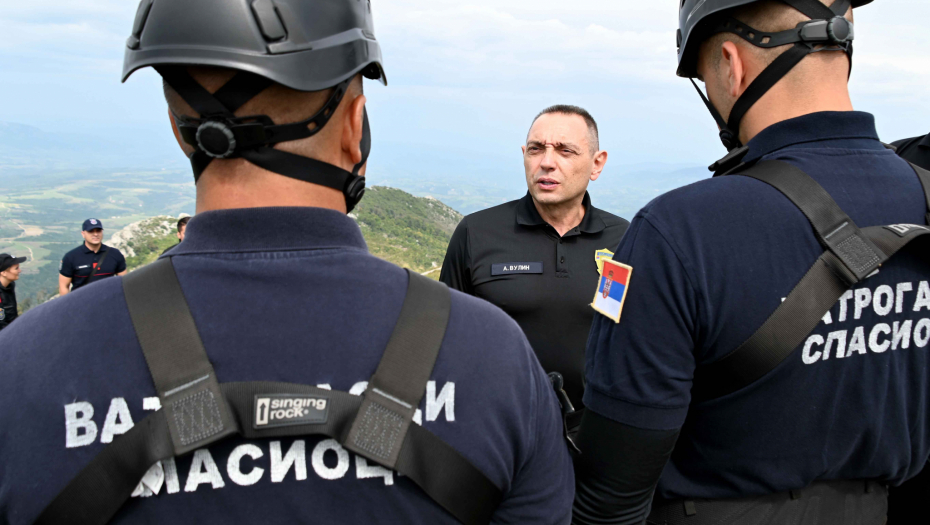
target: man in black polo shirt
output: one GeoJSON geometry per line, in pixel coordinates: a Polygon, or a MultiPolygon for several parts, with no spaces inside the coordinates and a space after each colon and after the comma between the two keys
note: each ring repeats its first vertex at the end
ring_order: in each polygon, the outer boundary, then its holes
{"type": "Polygon", "coordinates": [[[906,160],[926,169],[930,169],[930,135],[926,135],[900,140],[892,143],[897,149],[897,154],[906,160]]]}
{"type": "Polygon", "coordinates": [[[596,122],[586,110],[575,106],[557,105],[546,109],[538,115],[531,127],[523,151],[528,193],[523,198],[466,216],[453,233],[439,279],[451,287],[487,300],[511,315],[523,329],[544,369],[561,373],[565,380],[565,389],[575,409],[582,406],[585,346],[594,311],[589,305],[598,280],[597,256],[609,258],[629,225],[626,220],[593,207],[587,191],[588,184],[599,177],[607,161],[608,153],[600,150],[596,122]]]}
{"type": "Polygon", "coordinates": [[[100,279],[117,275],[125,275],[127,268],[125,258],[118,249],[109,247],[102,243],[103,233],[103,225],[99,220],[91,218],[84,221],[82,229],[83,244],[65,254],[61,262],[59,280],[59,294],[63,296],[85,285],[100,279]]]}

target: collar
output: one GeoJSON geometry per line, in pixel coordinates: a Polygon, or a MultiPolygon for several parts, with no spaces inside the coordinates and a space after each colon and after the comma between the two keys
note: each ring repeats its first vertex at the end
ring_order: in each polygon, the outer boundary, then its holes
{"type": "Polygon", "coordinates": [[[82,247],[85,254],[99,254],[103,253],[109,249],[109,248],[110,247],[105,244],[101,243],[101,245],[100,249],[96,252],[95,252],[87,247],[86,243],[82,243],[81,247],[82,247]]]}
{"type": "Polygon", "coordinates": [[[268,207],[221,210],[199,213],[192,218],[188,224],[184,241],[171,250],[170,255],[209,253],[260,252],[303,250],[330,248],[353,248],[367,251],[367,246],[358,225],[346,215],[330,209],[307,207],[268,207]]]}
{"type": "MultiPolygon", "coordinates": [[[[534,202],[529,192],[520,200],[516,208],[516,221],[519,225],[534,227],[548,225],[539,214],[534,202]]],[[[601,232],[606,228],[606,224],[600,214],[600,210],[592,206],[590,197],[588,192],[585,192],[582,203],[585,209],[585,214],[583,219],[577,229],[584,233],[588,234],[601,232]]]]}
{"type": "Polygon", "coordinates": [[[836,141],[831,145],[822,144],[814,146],[865,149],[885,149],[879,141],[875,126],[874,117],[869,113],[853,111],[846,112],[818,112],[786,120],[772,125],[762,131],[748,142],[748,152],[742,162],[750,162],[781,149],[795,145],[831,141],[836,141]]]}
{"type": "Polygon", "coordinates": [[[10,293],[14,291],[15,287],[15,281],[11,281],[8,287],[3,287],[2,283],[0,283],[0,290],[2,290],[8,293],[10,293]]]}
{"type": "Polygon", "coordinates": [[[926,134],[919,143],[919,147],[924,148],[930,149],[930,134],[926,134]]]}

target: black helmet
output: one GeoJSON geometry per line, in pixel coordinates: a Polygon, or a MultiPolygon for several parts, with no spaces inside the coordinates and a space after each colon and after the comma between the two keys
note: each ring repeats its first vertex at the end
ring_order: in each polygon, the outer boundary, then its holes
{"type": "Polygon", "coordinates": [[[362,145],[363,159],[352,173],[322,162],[274,149],[273,144],[312,136],[324,127],[340,103],[350,82],[359,73],[385,83],[380,46],[374,36],[370,0],[141,0],[124,57],[123,82],[137,69],[153,66],[180,96],[201,115],[198,119],[175,116],[182,138],[197,149],[191,158],[196,180],[213,158],[243,158],[261,167],[286,176],[338,189],[344,192],[348,211],[352,209],[364,193],[364,179],[357,174],[367,160],[371,142],[366,112],[362,145]],[[318,91],[335,88],[325,106],[309,119],[295,124],[277,125],[267,116],[235,117],[234,112],[273,82],[301,91],[318,91]],[[241,71],[211,96],[185,70],[188,65],[217,66],[241,71]]]}
{"type": "Polygon", "coordinates": [[[698,88],[699,93],[721,129],[721,139],[729,151],[739,147],[739,124],[748,109],[803,58],[811,53],[820,51],[843,50],[852,58],[853,25],[844,18],[846,11],[872,2],[872,0],[835,0],[829,8],[817,0],[779,0],[796,9],[811,19],[790,30],[773,33],[759,31],[727,15],[728,11],[734,8],[754,3],[760,0],[681,0],[679,15],[679,29],[677,33],[678,55],[677,75],[693,79],[697,74],[697,57],[701,43],[714,34],[725,32],[734,33],[757,47],[770,48],[794,43],[793,47],[781,54],[749,87],[735,104],[727,123],[698,88]]]}

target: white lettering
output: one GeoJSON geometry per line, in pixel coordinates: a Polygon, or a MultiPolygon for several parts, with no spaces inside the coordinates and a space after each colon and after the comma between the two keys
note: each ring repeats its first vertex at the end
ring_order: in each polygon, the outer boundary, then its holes
{"type": "Polygon", "coordinates": [[[356,477],[359,479],[365,479],[379,477],[384,477],[384,485],[389,486],[393,485],[394,480],[392,471],[378,465],[369,465],[365,458],[356,455],[356,477]]]}
{"type": "Polygon", "coordinates": [[[853,298],[853,294],[852,290],[848,290],[840,297],[839,301],[840,305],[839,318],[838,322],[842,322],[846,321],[847,317],[848,307],[848,301],[853,298]]]}
{"type": "Polygon", "coordinates": [[[250,444],[244,444],[237,447],[230,453],[227,463],[227,473],[230,479],[239,486],[249,486],[253,485],[259,481],[265,470],[257,466],[253,466],[252,470],[248,474],[244,474],[241,470],[240,463],[243,456],[248,456],[255,460],[261,458],[263,454],[262,450],[257,446],[250,444]]]}
{"type": "Polygon", "coordinates": [[[872,294],[870,288],[855,289],[855,300],[854,319],[860,319],[863,309],[871,304],[872,294]]]}
{"type": "Polygon", "coordinates": [[[219,470],[209,450],[205,449],[198,449],[194,453],[189,473],[184,490],[186,492],[192,492],[196,491],[199,485],[205,483],[210,483],[213,489],[219,489],[224,487],[225,485],[219,470]]]}
{"type": "Polygon", "coordinates": [[[454,409],[455,391],[455,384],[452,382],[445,383],[438,397],[436,395],[436,381],[428,381],[426,391],[426,421],[435,421],[444,407],[445,413],[446,421],[455,421],[454,409]]]}
{"type": "Polygon", "coordinates": [[[150,411],[157,411],[161,409],[160,398],[156,397],[147,397],[143,399],[143,410],[150,411]]]}
{"type": "Polygon", "coordinates": [[[881,285],[876,290],[873,297],[873,308],[879,316],[884,316],[890,313],[894,305],[894,298],[895,292],[889,285],[881,285]],[[886,302],[881,298],[886,297],[886,302]]]}
{"type": "Polygon", "coordinates": [[[318,384],[317,387],[318,388],[325,390],[332,390],[332,388],[330,384],[318,384]]]}
{"type": "Polygon", "coordinates": [[[824,316],[822,320],[826,326],[832,324],[832,315],[830,311],[828,311],[824,316]]]}
{"type": "Polygon", "coordinates": [[[420,409],[416,409],[415,413],[413,417],[413,422],[417,424],[418,425],[422,426],[422,412],[420,409]]]}
{"type": "Polygon", "coordinates": [[[878,343],[878,339],[881,334],[887,335],[891,333],[891,327],[885,323],[879,323],[872,328],[869,337],[869,349],[875,353],[882,353],[886,351],[891,344],[891,340],[887,339],[882,343],[878,343]]]}
{"type": "Polygon", "coordinates": [[[928,342],[930,342],[930,319],[925,318],[918,321],[914,331],[914,343],[917,348],[923,348],[927,346],[928,342]]]}
{"type": "Polygon", "coordinates": [[[350,461],[348,452],[336,441],[332,439],[328,439],[318,443],[312,452],[311,457],[311,463],[314,470],[321,478],[328,480],[333,480],[343,478],[350,466],[350,461]],[[337,462],[336,466],[331,468],[326,465],[324,459],[327,451],[334,451],[337,457],[337,462]]]}
{"type": "Polygon", "coordinates": [[[270,443],[271,467],[271,481],[274,483],[282,482],[286,477],[289,470],[293,465],[295,472],[295,480],[302,481],[307,479],[305,444],[305,440],[295,440],[292,444],[287,453],[282,457],[282,449],[280,441],[274,441],[270,443]]]}
{"type": "Polygon", "coordinates": [[[162,463],[165,476],[165,485],[167,494],[174,494],[180,492],[180,482],[174,457],[166,460],[162,460],[162,463]]]}
{"type": "Polygon", "coordinates": [[[810,336],[807,340],[803,349],[802,360],[804,364],[809,365],[819,361],[823,353],[817,350],[812,356],[811,351],[813,345],[823,345],[824,341],[823,337],[815,334],[810,336]]]}
{"type": "Polygon", "coordinates": [[[124,398],[120,397],[112,399],[102,430],[100,443],[112,443],[114,435],[120,435],[129,431],[134,425],[133,421],[126,402],[124,398]]]}
{"type": "Polygon", "coordinates": [[[64,406],[66,422],[66,448],[73,448],[85,446],[92,444],[96,439],[98,432],[98,428],[96,424],[92,419],[94,414],[94,409],[91,403],[87,402],[76,402],[64,406]]]}
{"type": "Polygon", "coordinates": [[[846,330],[832,332],[828,335],[825,347],[823,353],[823,360],[826,360],[830,358],[831,351],[834,341],[837,341],[836,356],[838,358],[844,358],[845,354],[847,334],[846,330]]]}
{"type": "Polygon", "coordinates": [[[923,308],[930,310],[930,283],[927,281],[920,281],[919,288],[913,311],[918,313],[923,308]]]}
{"type": "Polygon", "coordinates": [[[899,346],[903,349],[908,349],[910,345],[910,341],[912,328],[912,320],[908,320],[902,323],[895,321],[893,324],[892,339],[891,349],[896,350],[899,346]]]}
{"type": "Polygon", "coordinates": [[[865,343],[864,327],[857,327],[854,331],[851,341],[850,341],[846,357],[850,356],[854,352],[865,355],[867,353],[865,343]]]}
{"type": "Polygon", "coordinates": [[[903,313],[904,292],[908,292],[913,291],[913,287],[912,283],[900,283],[896,285],[895,313],[903,313]]]}
{"type": "Polygon", "coordinates": [[[367,381],[362,381],[354,384],[349,390],[349,394],[354,395],[360,396],[367,389],[368,383],[367,381]]]}

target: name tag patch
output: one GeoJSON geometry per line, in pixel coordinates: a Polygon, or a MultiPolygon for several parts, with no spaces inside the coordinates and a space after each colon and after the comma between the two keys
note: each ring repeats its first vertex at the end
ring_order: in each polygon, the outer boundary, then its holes
{"type": "Polygon", "coordinates": [[[253,428],[257,429],[308,424],[321,424],[326,422],[328,417],[328,400],[327,396],[300,394],[263,394],[255,395],[253,428]]]}
{"type": "Polygon", "coordinates": [[[492,264],[491,276],[496,276],[514,274],[543,274],[543,262],[515,262],[513,263],[504,263],[492,264]]]}

